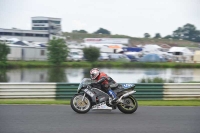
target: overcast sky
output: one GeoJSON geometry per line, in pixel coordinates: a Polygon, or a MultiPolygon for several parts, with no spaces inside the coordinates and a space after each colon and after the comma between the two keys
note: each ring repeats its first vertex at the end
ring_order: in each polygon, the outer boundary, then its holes
{"type": "Polygon", "coordinates": [[[95,31],[101,27],[109,30],[113,34],[121,34],[128,35],[134,37],[143,37],[144,33],[150,33],[153,37],[157,33],[161,33],[162,37],[172,33],[176,29],[188,23],[194,24],[200,31],[200,0],[0,0],[0,28],[11,28],[13,27],[21,29],[31,29],[31,17],[36,16],[44,16],[51,17],[62,18],[62,30],[67,32],[71,32],[73,30],[78,30],[83,29],[91,33],[95,31]]]}

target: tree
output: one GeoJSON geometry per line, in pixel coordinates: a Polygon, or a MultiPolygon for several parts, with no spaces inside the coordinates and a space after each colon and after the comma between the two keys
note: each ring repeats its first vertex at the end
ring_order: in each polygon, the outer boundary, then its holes
{"type": "Polygon", "coordinates": [[[200,30],[198,30],[196,31],[195,40],[196,42],[200,42],[200,30]]]}
{"type": "Polygon", "coordinates": [[[160,34],[161,33],[156,33],[154,38],[162,38],[160,34]]]}
{"type": "Polygon", "coordinates": [[[89,33],[85,30],[72,30],[72,33],[89,33]]]}
{"type": "Polygon", "coordinates": [[[79,30],[79,33],[89,33],[87,31],[83,30],[79,30]]]}
{"type": "Polygon", "coordinates": [[[163,38],[167,39],[172,38],[172,36],[170,35],[168,35],[163,38]]]}
{"type": "Polygon", "coordinates": [[[200,31],[195,29],[197,28],[193,25],[188,23],[189,24],[187,24],[182,27],[178,27],[178,29],[174,31],[173,32],[173,38],[178,39],[182,39],[192,41],[200,42],[200,31]]]}
{"type": "Polygon", "coordinates": [[[100,55],[100,50],[98,48],[94,47],[87,47],[83,49],[84,55],[84,56],[88,61],[92,62],[97,61],[97,60],[100,55]]]}
{"type": "Polygon", "coordinates": [[[196,35],[197,31],[196,33],[196,27],[194,25],[190,24],[187,24],[183,26],[182,33],[185,40],[189,40],[192,41],[196,40],[196,35]]]}
{"type": "Polygon", "coordinates": [[[152,36],[148,33],[144,33],[144,37],[146,38],[150,38],[152,36]]]}
{"type": "Polygon", "coordinates": [[[6,64],[7,58],[8,53],[9,55],[10,49],[5,43],[1,43],[0,41],[0,63],[4,65],[6,64]]]}
{"type": "Polygon", "coordinates": [[[8,82],[8,78],[6,72],[7,71],[6,68],[1,68],[0,71],[0,82],[8,82]]]}
{"type": "Polygon", "coordinates": [[[50,41],[48,47],[48,52],[49,50],[48,56],[49,63],[50,61],[51,63],[56,66],[60,66],[62,62],[64,62],[65,61],[68,54],[68,49],[66,45],[64,40],[63,39],[59,39],[53,38],[54,39],[50,41]]]}
{"type": "Polygon", "coordinates": [[[96,34],[106,34],[110,35],[111,33],[111,32],[105,29],[101,28],[100,28],[95,32],[93,33],[96,34]]]}
{"type": "Polygon", "coordinates": [[[183,31],[181,27],[178,27],[178,29],[174,31],[173,32],[173,38],[176,39],[181,39],[182,35],[182,31],[183,31]]]}
{"type": "Polygon", "coordinates": [[[78,33],[78,30],[72,30],[72,33],[78,33]]]}

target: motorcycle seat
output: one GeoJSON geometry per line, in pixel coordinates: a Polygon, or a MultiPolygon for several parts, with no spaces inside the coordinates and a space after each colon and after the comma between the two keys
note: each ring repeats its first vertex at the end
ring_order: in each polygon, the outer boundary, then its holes
{"type": "Polygon", "coordinates": [[[116,84],[112,84],[111,83],[110,88],[114,88],[118,87],[118,83],[114,83],[116,84]]]}

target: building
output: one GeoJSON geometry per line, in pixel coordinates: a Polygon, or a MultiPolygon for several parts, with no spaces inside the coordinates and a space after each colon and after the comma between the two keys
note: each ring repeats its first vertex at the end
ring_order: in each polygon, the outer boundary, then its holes
{"type": "Polygon", "coordinates": [[[10,52],[7,57],[9,61],[10,60],[23,60],[27,61],[36,60],[46,61],[47,59],[47,52],[48,52],[46,47],[36,47],[24,46],[9,44],[8,45],[10,48],[10,52]]]}
{"type": "Polygon", "coordinates": [[[200,51],[195,51],[194,58],[193,56],[193,61],[196,63],[200,63],[200,51]]]}
{"type": "Polygon", "coordinates": [[[48,31],[49,34],[57,35],[61,35],[62,34],[61,25],[61,18],[57,18],[43,17],[32,17],[32,30],[48,31]]]}
{"type": "Polygon", "coordinates": [[[95,44],[109,44],[107,43],[112,44],[121,44],[128,45],[129,43],[129,38],[84,38],[84,43],[95,44]]]}
{"type": "Polygon", "coordinates": [[[0,37],[6,38],[7,39],[16,38],[22,41],[27,41],[42,42],[48,42],[49,38],[50,35],[48,31],[31,30],[27,30],[15,29],[4,29],[0,28],[0,37]]]}
{"type": "Polygon", "coordinates": [[[61,24],[61,19],[59,18],[41,17],[32,17],[32,30],[25,30],[13,28],[14,29],[6,29],[0,28],[0,38],[4,38],[8,39],[15,38],[19,39],[21,41],[25,41],[42,42],[47,42],[53,38],[54,37],[58,38],[62,38],[64,39],[66,38],[60,35],[62,35],[61,24]]]}

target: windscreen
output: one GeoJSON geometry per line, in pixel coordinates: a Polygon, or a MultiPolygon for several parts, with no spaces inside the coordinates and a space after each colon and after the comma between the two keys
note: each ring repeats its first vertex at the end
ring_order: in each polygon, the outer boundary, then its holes
{"type": "Polygon", "coordinates": [[[84,78],[79,85],[77,92],[79,92],[82,87],[85,86],[86,86],[92,82],[90,78],[84,78]]]}

